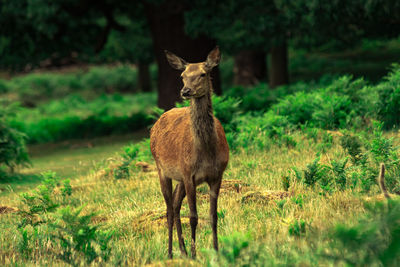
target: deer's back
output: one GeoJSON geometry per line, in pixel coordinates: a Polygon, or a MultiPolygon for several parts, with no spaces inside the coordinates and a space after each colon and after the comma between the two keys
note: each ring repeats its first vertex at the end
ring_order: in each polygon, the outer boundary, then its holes
{"type": "Polygon", "coordinates": [[[222,126],[218,120],[214,117],[215,127],[217,138],[216,154],[214,159],[208,159],[199,155],[195,155],[195,141],[192,133],[191,126],[190,110],[187,106],[183,108],[175,108],[163,114],[151,129],[150,138],[151,151],[156,162],[158,169],[164,175],[169,178],[181,181],[185,175],[189,175],[200,168],[201,176],[207,175],[208,170],[222,174],[228,162],[229,156],[229,150],[224,131],[222,126]],[[202,168],[202,166],[213,166],[207,167],[202,168]]]}

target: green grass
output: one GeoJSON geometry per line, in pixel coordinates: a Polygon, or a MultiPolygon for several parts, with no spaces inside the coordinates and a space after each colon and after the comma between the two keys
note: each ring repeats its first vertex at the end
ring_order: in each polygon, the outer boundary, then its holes
{"type": "MultiPolygon", "coordinates": [[[[319,187],[309,187],[291,178],[289,190],[284,192],[281,179],[294,167],[300,170],[316,158],[315,142],[310,142],[299,132],[293,136],[299,144],[293,149],[273,145],[267,150],[239,150],[231,155],[229,166],[226,170],[219,200],[219,222],[218,229],[222,249],[229,251],[232,245],[230,239],[235,238],[249,244],[249,248],[243,250],[243,257],[234,262],[238,263],[248,257],[257,257],[266,265],[330,265],[328,259],[318,256],[320,249],[326,248],[330,240],[328,236],[329,230],[338,223],[351,226],[364,211],[363,201],[370,201],[380,194],[378,187],[374,186],[369,194],[361,194],[359,189],[348,189],[324,195],[319,187]]],[[[84,205],[83,213],[88,214],[93,210],[98,212],[92,223],[101,222],[101,229],[116,231],[111,241],[112,253],[109,265],[142,265],[152,263],[185,265],[190,262],[180,255],[174,232],[174,254],[176,259],[171,262],[167,261],[167,233],[164,201],[160,191],[157,173],[153,164],[151,172],[135,171],[130,178],[117,180],[104,177],[102,171],[81,176],[71,181],[72,193],[70,202],[77,206],[84,205]]],[[[0,215],[0,246],[0,260],[7,265],[34,265],[62,264],[52,253],[61,249],[43,246],[33,247],[33,251],[27,259],[20,257],[17,251],[20,238],[16,224],[18,217],[15,213],[0,215]]],[[[208,218],[209,203],[206,186],[200,186],[197,193],[199,221],[197,236],[198,259],[190,264],[203,266],[211,261],[212,238],[208,218]]],[[[332,146],[321,156],[321,163],[328,163],[333,159],[345,157],[345,151],[340,147],[339,137],[335,135],[332,146]]],[[[190,229],[187,203],[185,199],[181,210],[185,241],[189,244],[190,229]]],[[[17,207],[19,202],[17,193],[0,197],[1,205],[17,207]]],[[[48,229],[42,225],[38,231],[44,237],[49,234],[48,229]]]]}
{"type": "Polygon", "coordinates": [[[35,186],[41,182],[38,174],[50,170],[56,172],[62,179],[75,179],[94,171],[92,170],[103,161],[114,156],[122,150],[120,149],[128,144],[137,142],[148,135],[147,129],[131,134],[98,138],[86,140],[79,140],[67,141],[60,143],[52,143],[29,146],[29,152],[32,163],[31,167],[22,168],[15,170],[22,175],[16,178],[5,180],[0,183],[0,195],[5,194],[9,194],[11,190],[17,192],[23,191],[35,186]]]}

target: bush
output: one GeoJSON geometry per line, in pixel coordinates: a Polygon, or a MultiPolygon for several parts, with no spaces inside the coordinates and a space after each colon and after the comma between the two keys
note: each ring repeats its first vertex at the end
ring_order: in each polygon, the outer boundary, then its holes
{"type": "Polygon", "coordinates": [[[397,266],[400,259],[400,202],[396,201],[390,201],[387,203],[377,203],[366,205],[368,212],[366,216],[353,226],[337,225],[331,235],[330,249],[326,251],[323,255],[337,264],[342,263],[352,266],[397,266]]]}
{"type": "Polygon", "coordinates": [[[9,92],[17,93],[19,101],[26,105],[31,106],[47,100],[65,97],[72,93],[81,93],[93,96],[105,93],[126,92],[137,92],[137,80],[136,69],[128,65],[121,65],[112,67],[104,66],[91,67],[87,72],[81,71],[70,73],[34,73],[14,78],[9,81],[0,80],[0,93],[9,92]]]}
{"type": "Polygon", "coordinates": [[[290,133],[291,125],[286,117],[284,116],[277,115],[271,112],[268,112],[260,116],[248,114],[243,115],[237,118],[237,128],[236,132],[228,133],[227,137],[229,144],[232,149],[235,149],[240,147],[248,150],[249,148],[264,149],[268,148],[271,144],[275,144],[289,146],[295,146],[296,143],[289,133],[290,133]]]}
{"type": "Polygon", "coordinates": [[[375,87],[378,93],[378,100],[376,108],[378,117],[379,120],[385,123],[386,128],[392,128],[392,127],[400,124],[400,118],[399,114],[400,106],[400,64],[393,64],[392,70],[385,79],[385,81],[380,83],[375,87]]]}
{"type": "Polygon", "coordinates": [[[85,258],[85,264],[89,264],[100,257],[104,262],[109,259],[111,252],[111,248],[109,242],[114,234],[112,231],[103,231],[99,229],[100,225],[96,225],[93,220],[96,213],[90,211],[88,214],[80,215],[84,207],[73,208],[69,205],[73,202],[71,198],[72,190],[68,180],[61,181],[57,174],[53,172],[42,173],[43,183],[30,192],[23,193],[20,197],[21,203],[18,213],[20,220],[18,226],[21,236],[17,241],[20,254],[26,258],[31,259],[35,258],[34,253],[42,254],[47,253],[53,254],[57,258],[65,262],[74,266],[78,266],[82,265],[81,258],[85,258]],[[51,242],[51,250],[48,249],[48,242],[51,242]]]}
{"type": "Polygon", "coordinates": [[[15,115],[16,105],[7,106],[0,102],[0,168],[7,166],[12,172],[15,166],[28,164],[30,163],[25,143],[26,139],[26,135],[16,129],[9,124],[7,120],[11,117],[15,115]]]}
{"type": "Polygon", "coordinates": [[[151,93],[139,94],[132,96],[115,94],[111,95],[103,95],[91,101],[88,101],[78,95],[72,95],[61,100],[55,100],[41,105],[34,109],[23,109],[17,113],[16,117],[9,120],[10,125],[26,134],[29,143],[40,143],[54,141],[59,141],[77,138],[86,138],[114,134],[126,133],[135,131],[151,124],[152,120],[149,115],[155,102],[155,95],[151,93]]]}

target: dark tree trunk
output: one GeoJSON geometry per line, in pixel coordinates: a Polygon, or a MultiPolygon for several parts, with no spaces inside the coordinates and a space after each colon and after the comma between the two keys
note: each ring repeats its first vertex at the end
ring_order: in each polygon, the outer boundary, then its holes
{"type": "Polygon", "coordinates": [[[151,90],[151,81],[150,77],[149,64],[147,63],[143,63],[139,62],[138,64],[137,62],[138,74],[138,84],[139,90],[141,90],[143,92],[150,92],[151,90]]]}
{"type": "Polygon", "coordinates": [[[265,80],[267,72],[266,54],[264,51],[248,50],[243,50],[235,55],[234,62],[234,84],[244,86],[251,86],[257,84],[261,80],[265,80]]]}
{"type": "MultiPolygon", "coordinates": [[[[208,54],[216,45],[215,41],[205,36],[200,36],[194,39],[187,36],[184,30],[184,16],[183,18],[184,7],[180,1],[166,1],[161,4],[145,4],[146,16],[150,26],[155,53],[155,57],[158,65],[158,106],[166,110],[173,108],[176,102],[181,101],[180,95],[180,91],[183,85],[179,76],[181,72],[173,69],[168,63],[163,50],[168,50],[179,56],[189,62],[200,62],[205,60],[208,54]]],[[[212,73],[214,90],[217,94],[221,93],[219,70],[216,66],[212,73]]]]}
{"type": "Polygon", "coordinates": [[[285,41],[279,45],[272,47],[270,51],[270,69],[269,84],[272,89],[280,85],[288,84],[289,80],[288,71],[288,56],[287,45],[285,41]]]}

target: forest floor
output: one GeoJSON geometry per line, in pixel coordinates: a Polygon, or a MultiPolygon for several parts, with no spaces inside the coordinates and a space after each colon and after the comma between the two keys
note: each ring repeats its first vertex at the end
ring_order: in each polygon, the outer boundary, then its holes
{"type": "MultiPolygon", "coordinates": [[[[187,259],[181,255],[174,233],[174,260],[167,260],[167,241],[166,214],[164,200],[160,191],[158,177],[153,161],[149,162],[150,166],[145,172],[137,168],[128,179],[115,179],[106,175],[103,169],[93,169],[92,156],[96,155],[97,159],[112,157],[130,138],[94,148],[81,148],[63,153],[41,157],[40,149],[34,162],[38,163],[37,170],[47,162],[57,161],[65,157],[71,158],[67,170],[59,169],[64,177],[72,177],[71,172],[79,173],[71,182],[71,194],[66,202],[76,207],[83,206],[83,214],[96,213],[91,222],[104,230],[113,231],[113,237],[108,245],[111,250],[108,262],[111,266],[120,265],[126,266],[152,264],[156,266],[216,265],[223,266],[232,258],[234,265],[250,261],[253,264],[282,265],[310,266],[308,264],[331,265],[321,254],[330,253],[329,240],[330,229],[338,224],[351,225],[358,221],[359,215],[365,212],[364,203],[373,200],[383,200],[378,187],[374,186],[369,194],[363,194],[357,189],[347,189],[326,194],[318,186],[308,187],[298,181],[290,174],[294,169],[303,170],[316,158],[316,144],[299,133],[295,136],[298,144],[295,148],[273,146],[268,150],[261,151],[253,150],[232,152],[228,167],[224,175],[218,207],[220,245],[225,257],[223,262],[211,251],[212,243],[211,229],[208,220],[208,188],[205,184],[197,188],[197,199],[199,222],[197,237],[197,246],[198,256],[196,261],[187,259]],[[283,187],[283,177],[289,177],[289,188],[283,187]]],[[[37,227],[36,235],[43,236],[32,246],[20,236],[17,222],[22,218],[15,212],[0,213],[0,263],[7,265],[65,265],[59,258],[63,251],[61,245],[54,244],[47,224],[37,227]],[[35,256],[29,259],[17,256],[26,249],[35,256]]],[[[345,153],[339,144],[338,136],[334,136],[333,145],[321,155],[321,163],[329,163],[334,159],[345,157],[345,153]]],[[[21,196],[14,191],[0,196],[0,204],[15,210],[21,207],[21,196]]],[[[185,198],[181,211],[184,235],[188,249],[190,238],[189,212],[185,198]]],[[[82,265],[85,261],[84,255],[74,252],[73,257],[82,265]]],[[[94,261],[102,266],[102,259],[94,261]]],[[[51,164],[56,170],[58,164],[51,164]]],[[[60,197],[59,190],[55,197],[60,197]]],[[[55,148],[59,153],[61,148],[55,148]]]]}

